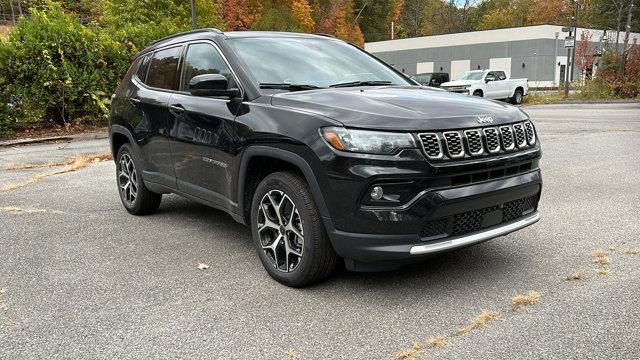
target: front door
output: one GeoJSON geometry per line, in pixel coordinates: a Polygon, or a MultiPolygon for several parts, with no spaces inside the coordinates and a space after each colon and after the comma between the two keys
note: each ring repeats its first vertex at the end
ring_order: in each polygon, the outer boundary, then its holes
{"type": "Polygon", "coordinates": [[[209,42],[199,42],[188,45],[183,59],[180,92],[173,94],[169,101],[170,120],[173,124],[170,139],[173,161],[179,190],[221,206],[228,207],[230,203],[232,160],[232,153],[235,140],[234,119],[241,100],[213,97],[193,96],[187,92],[190,80],[197,75],[210,74],[221,74],[227,77],[230,85],[235,87],[236,81],[232,75],[229,67],[216,46],[209,42]]]}

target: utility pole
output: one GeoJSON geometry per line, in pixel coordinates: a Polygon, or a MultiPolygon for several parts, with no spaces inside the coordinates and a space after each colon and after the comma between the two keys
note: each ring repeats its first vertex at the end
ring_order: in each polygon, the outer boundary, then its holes
{"type": "Polygon", "coordinates": [[[395,31],[394,26],[394,21],[391,21],[391,40],[394,40],[395,31]]]}
{"type": "Polygon", "coordinates": [[[192,29],[196,29],[197,28],[196,15],[196,5],[195,0],[191,0],[191,15],[192,29]]]}
{"type": "MultiPolygon", "coordinates": [[[[554,65],[554,69],[557,69],[557,61],[558,55],[557,57],[558,49],[558,44],[559,32],[556,32],[555,35],[555,48],[554,65]]],[[[554,72],[554,78],[553,85],[555,88],[556,84],[555,71],[554,72]]],[[[563,79],[558,79],[561,80],[563,79]]]]}
{"type": "Polygon", "coordinates": [[[575,5],[574,29],[574,45],[572,49],[571,69],[570,73],[571,77],[571,81],[575,80],[574,79],[575,54],[576,49],[577,37],[577,28],[578,18],[580,7],[580,3],[576,2],[575,5]]]}
{"type": "MultiPolygon", "coordinates": [[[[570,82],[569,67],[571,60],[571,48],[567,48],[567,58],[565,68],[565,85],[564,90],[565,94],[565,98],[568,97],[569,93],[570,82]]],[[[572,38],[572,29],[569,28],[569,34],[568,38],[572,38]]],[[[567,46],[565,42],[565,47],[567,46]]],[[[575,42],[575,38],[574,41],[575,42]]]]}
{"type": "MultiPolygon", "coordinates": [[[[625,36],[623,44],[623,50],[621,58],[620,69],[621,77],[624,78],[625,74],[625,65],[627,56],[629,37],[631,26],[632,15],[634,6],[634,2],[635,1],[631,0],[629,7],[626,26],[625,36]]],[[[615,45],[618,46],[618,44],[615,45]]]]}

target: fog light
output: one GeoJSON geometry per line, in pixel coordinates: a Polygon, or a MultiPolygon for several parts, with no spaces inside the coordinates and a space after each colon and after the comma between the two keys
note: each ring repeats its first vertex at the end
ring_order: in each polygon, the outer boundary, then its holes
{"type": "Polygon", "coordinates": [[[383,196],[383,189],[379,186],[374,186],[372,190],[370,195],[373,200],[380,200],[383,196]]]}

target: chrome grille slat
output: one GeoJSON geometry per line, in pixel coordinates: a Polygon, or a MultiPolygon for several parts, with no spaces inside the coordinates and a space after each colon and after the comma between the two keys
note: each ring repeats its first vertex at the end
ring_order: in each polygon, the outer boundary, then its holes
{"type": "Polygon", "coordinates": [[[483,131],[485,135],[485,139],[487,147],[488,152],[493,154],[494,153],[500,152],[501,148],[498,132],[499,131],[495,128],[484,128],[483,131]]]}
{"type": "Polygon", "coordinates": [[[527,141],[525,131],[522,124],[514,124],[513,127],[514,132],[515,136],[515,142],[518,148],[523,148],[527,146],[527,141]]]}
{"type": "Polygon", "coordinates": [[[443,156],[442,146],[440,140],[440,138],[437,133],[421,133],[417,135],[420,138],[421,142],[422,149],[429,159],[441,159],[443,156]]]}
{"type": "Polygon", "coordinates": [[[531,145],[535,144],[536,138],[535,130],[534,129],[533,124],[529,121],[528,121],[524,123],[524,127],[526,131],[526,135],[528,144],[531,145]]]}
{"type": "Polygon", "coordinates": [[[537,140],[534,126],[530,121],[526,121],[513,124],[482,128],[425,132],[416,134],[421,146],[423,154],[430,160],[451,160],[475,157],[484,157],[507,153],[508,152],[524,150],[534,146],[537,140]]]}
{"type": "Polygon", "coordinates": [[[484,149],[481,135],[479,130],[465,130],[464,133],[467,144],[467,149],[469,153],[473,156],[478,156],[484,154],[484,149]]]}
{"type": "Polygon", "coordinates": [[[512,126],[501,126],[500,128],[499,126],[500,136],[502,141],[502,145],[503,149],[507,151],[512,150],[515,148],[515,144],[513,136],[513,131],[511,127],[512,126]]]}
{"type": "Polygon", "coordinates": [[[449,157],[454,158],[459,158],[464,157],[465,154],[460,133],[456,131],[448,131],[443,133],[444,139],[447,150],[449,157]]]}

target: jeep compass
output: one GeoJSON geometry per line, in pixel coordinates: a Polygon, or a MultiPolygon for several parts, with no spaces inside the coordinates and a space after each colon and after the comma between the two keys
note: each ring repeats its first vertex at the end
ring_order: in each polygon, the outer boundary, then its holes
{"type": "Polygon", "coordinates": [[[389,270],[436,253],[468,246],[521,229],[539,220],[537,209],[541,191],[540,146],[534,125],[520,108],[479,98],[422,87],[362,49],[329,36],[270,32],[223,32],[213,29],[203,29],[163,38],[136,55],[131,66],[112,97],[110,121],[110,142],[116,165],[118,191],[125,209],[136,216],[157,211],[163,194],[177,194],[224,211],[242,224],[250,225],[257,254],[267,272],[280,283],[298,287],[317,282],[331,274],[341,260],[352,271],[389,270]]]}

